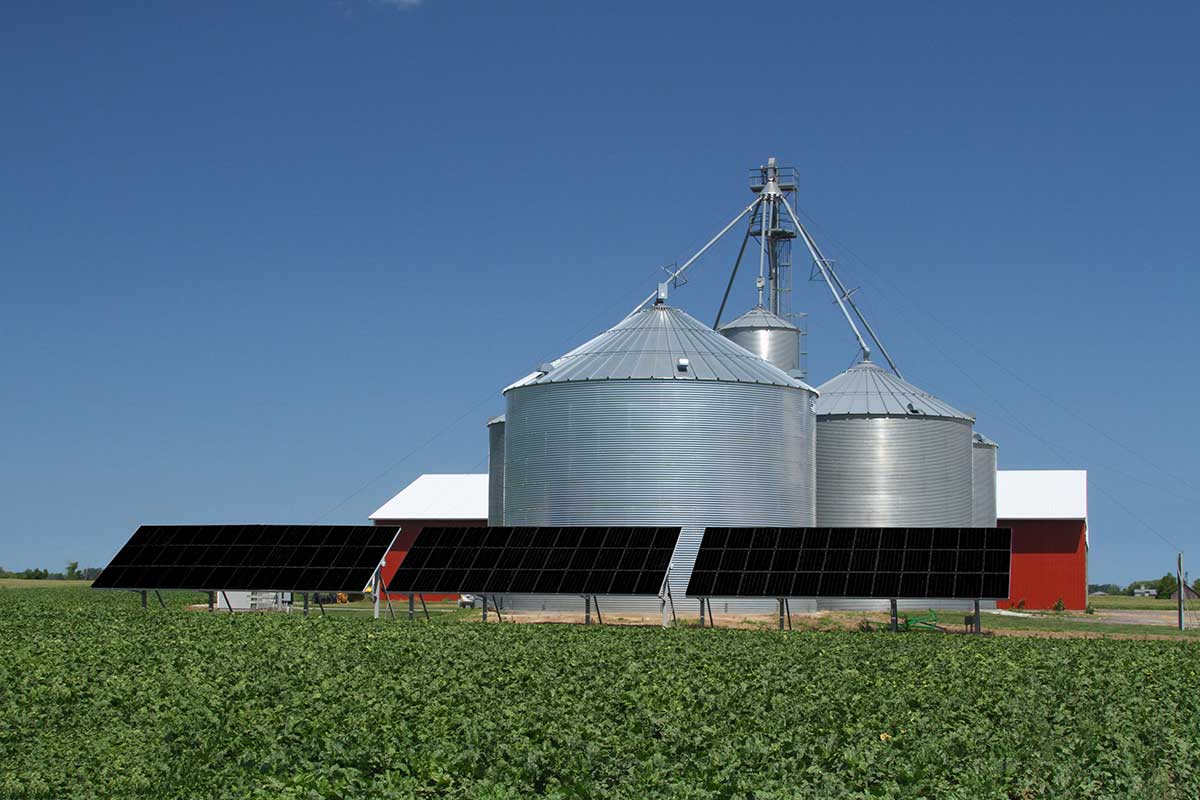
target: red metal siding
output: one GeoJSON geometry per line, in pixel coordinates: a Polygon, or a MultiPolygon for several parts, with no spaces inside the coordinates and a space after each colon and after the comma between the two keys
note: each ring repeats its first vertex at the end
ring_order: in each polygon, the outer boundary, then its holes
{"type": "MultiPolygon", "coordinates": [[[[438,519],[393,519],[383,520],[373,520],[376,525],[400,526],[401,530],[385,559],[382,574],[385,585],[391,580],[418,534],[425,527],[453,526],[458,527],[485,527],[487,523],[486,519],[460,519],[456,520],[438,519]]],[[[458,595],[424,595],[427,601],[454,599],[458,595]]]]}
{"type": "Polygon", "coordinates": [[[1022,601],[1027,609],[1052,609],[1061,597],[1066,609],[1083,610],[1087,604],[1087,565],[1086,524],[1084,520],[1008,520],[1000,519],[997,526],[1011,528],[1013,533],[1010,599],[996,603],[1000,608],[1017,607],[1022,601]]]}

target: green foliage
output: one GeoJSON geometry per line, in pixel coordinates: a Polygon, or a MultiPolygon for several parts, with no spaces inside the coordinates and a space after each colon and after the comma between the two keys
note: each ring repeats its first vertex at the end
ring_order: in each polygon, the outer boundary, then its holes
{"type": "Polygon", "coordinates": [[[17,572],[9,571],[0,566],[0,579],[49,580],[93,580],[102,572],[101,568],[90,567],[80,570],[77,561],[68,563],[64,572],[51,572],[42,568],[32,568],[17,572]]]}
{"type": "Polygon", "coordinates": [[[839,632],[796,632],[408,622],[275,614],[212,614],[178,610],[185,597],[168,597],[173,608],[140,610],[136,595],[69,588],[0,591],[0,797],[41,798],[757,798],[1193,798],[1200,796],[1199,643],[839,632]]]}
{"type": "Polygon", "coordinates": [[[1178,580],[1174,574],[1168,573],[1157,581],[1158,597],[1169,598],[1178,590],[1178,580]]]}
{"type": "Polygon", "coordinates": [[[1056,601],[1053,607],[1053,611],[1058,611],[1060,612],[1065,610],[1065,604],[1061,596],[1056,601]]]}

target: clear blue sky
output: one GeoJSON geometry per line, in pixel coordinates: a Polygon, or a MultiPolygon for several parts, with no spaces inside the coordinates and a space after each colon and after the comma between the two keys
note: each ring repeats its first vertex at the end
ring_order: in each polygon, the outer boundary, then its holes
{"type": "MultiPolygon", "coordinates": [[[[0,563],[10,569],[103,564],[140,522],[358,522],[420,472],[484,470],[486,418],[502,410],[500,387],[616,320],[653,287],[658,267],[685,258],[749,201],[744,172],[772,154],[802,170],[802,207],[912,381],[978,416],[978,430],[999,441],[1001,468],[1086,468],[1091,471],[1092,581],[1157,577],[1173,565],[1174,549],[1145,526],[1187,550],[1200,575],[1198,435],[1196,220],[1200,207],[1200,57],[1197,6],[1157,4],[1151,14],[1129,4],[860,5],[831,9],[803,3],[605,3],[324,0],[253,0],[241,3],[11,3],[0,15],[0,563]]],[[[823,289],[798,269],[795,307],[811,311],[811,378],[818,384],[850,364],[855,346],[823,289]]],[[[672,300],[703,320],[713,316],[737,241],[702,262],[672,300]]],[[[735,290],[735,312],[753,304],[751,276],[735,290]]]]}

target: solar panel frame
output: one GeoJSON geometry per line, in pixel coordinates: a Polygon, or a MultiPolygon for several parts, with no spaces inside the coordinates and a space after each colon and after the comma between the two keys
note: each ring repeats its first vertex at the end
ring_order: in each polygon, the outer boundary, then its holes
{"type": "Polygon", "coordinates": [[[396,526],[204,525],[171,526],[145,525],[138,528],[91,585],[98,589],[228,591],[361,592],[393,545],[400,529],[396,526]]]}
{"type": "Polygon", "coordinates": [[[1007,599],[1011,580],[1011,528],[708,528],[704,533],[686,593],[690,597],[837,597],[871,599],[1007,599]]]}
{"type": "Polygon", "coordinates": [[[474,528],[425,528],[417,537],[389,583],[388,591],[399,594],[419,593],[621,595],[658,594],[662,588],[681,529],[677,527],[593,526],[581,527],[496,527],[474,528]],[[429,566],[456,556],[447,554],[451,542],[474,553],[472,568],[461,573],[429,566]]]}

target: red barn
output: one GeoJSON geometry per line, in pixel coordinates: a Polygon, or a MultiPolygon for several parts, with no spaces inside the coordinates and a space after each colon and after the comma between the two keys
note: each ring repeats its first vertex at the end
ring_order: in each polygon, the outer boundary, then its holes
{"type": "Polygon", "coordinates": [[[1051,609],[1061,600],[1066,609],[1084,610],[1087,605],[1087,562],[1089,546],[1087,508],[1087,473],[1083,470],[1003,470],[997,472],[997,526],[1011,528],[1013,533],[1010,598],[996,605],[1003,608],[1051,609]]]}
{"type": "MultiPolygon", "coordinates": [[[[997,525],[1013,529],[1010,598],[997,602],[997,607],[1053,608],[1060,598],[1067,609],[1085,609],[1087,604],[1087,575],[1088,535],[1086,470],[1002,470],[997,472],[997,525]]],[[[486,526],[488,483],[487,474],[424,474],[370,516],[375,524],[399,525],[402,529],[382,571],[386,582],[393,575],[415,537],[425,526],[448,525],[479,527],[486,526]]]]}
{"type": "MultiPolygon", "coordinates": [[[[486,525],[488,474],[426,474],[421,476],[369,516],[375,525],[398,525],[401,529],[395,543],[385,559],[382,574],[385,585],[391,579],[419,532],[426,526],[452,526],[481,527],[486,525]]],[[[426,600],[453,599],[453,595],[426,595],[426,600]]]]}

